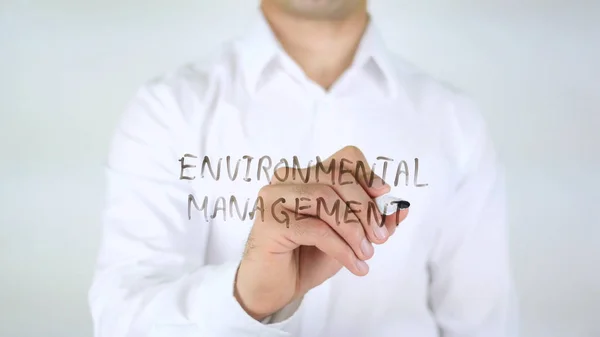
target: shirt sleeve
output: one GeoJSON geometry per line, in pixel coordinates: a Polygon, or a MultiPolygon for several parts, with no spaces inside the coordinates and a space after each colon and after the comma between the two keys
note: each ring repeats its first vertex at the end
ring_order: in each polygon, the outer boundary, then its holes
{"type": "MultiPolygon", "coordinates": [[[[137,94],[123,115],[113,139],[106,169],[107,186],[105,212],[103,218],[103,235],[97,264],[89,296],[89,301],[96,337],[149,337],[198,336],[207,337],[238,336],[261,336],[270,337],[289,336],[297,315],[292,313],[282,316],[273,324],[264,324],[250,317],[242,308],[233,295],[234,283],[239,261],[234,260],[218,265],[206,264],[209,225],[203,221],[188,220],[188,196],[192,189],[190,183],[180,179],[180,158],[186,153],[192,153],[198,149],[186,148],[200,138],[191,131],[195,114],[185,115],[179,96],[189,100],[188,95],[176,95],[172,86],[157,80],[143,87],[137,94]]],[[[199,102],[186,102],[198,111],[203,110],[199,102]]]]}
{"type": "Polygon", "coordinates": [[[429,266],[431,278],[430,289],[430,305],[443,337],[517,337],[516,300],[509,263],[507,238],[508,234],[505,204],[506,193],[502,166],[499,162],[483,118],[470,100],[462,97],[454,104],[456,136],[459,147],[458,165],[459,177],[445,204],[439,212],[437,241],[432,252],[429,266]]]}

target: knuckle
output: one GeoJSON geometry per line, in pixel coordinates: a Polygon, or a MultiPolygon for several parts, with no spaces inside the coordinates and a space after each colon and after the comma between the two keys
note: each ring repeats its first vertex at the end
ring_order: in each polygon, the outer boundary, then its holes
{"type": "Polygon", "coordinates": [[[342,253],[343,259],[346,261],[353,261],[356,259],[356,255],[354,253],[350,248],[347,245],[342,253]]]}
{"type": "Polygon", "coordinates": [[[271,182],[273,183],[282,182],[286,179],[289,174],[289,167],[280,167],[275,170],[274,171],[273,177],[271,178],[271,182]]]}
{"type": "Polygon", "coordinates": [[[352,228],[348,230],[348,234],[349,238],[351,241],[360,243],[365,236],[365,234],[363,228],[357,224],[355,225],[357,226],[352,226],[352,228]]]}
{"type": "Polygon", "coordinates": [[[354,171],[344,170],[344,171],[337,174],[340,180],[346,182],[353,182],[357,180],[357,178],[354,174],[354,171]]]}
{"type": "Polygon", "coordinates": [[[378,215],[378,209],[377,204],[373,201],[369,200],[365,202],[361,202],[361,204],[356,207],[357,213],[362,215],[362,217],[364,217],[367,222],[373,217],[377,217],[378,215]]]}
{"type": "Polygon", "coordinates": [[[333,200],[338,198],[338,196],[333,187],[329,185],[328,185],[321,184],[317,185],[315,189],[317,190],[320,197],[322,197],[327,200],[333,200]]]}
{"type": "Polygon", "coordinates": [[[262,187],[261,187],[258,192],[258,196],[263,197],[263,198],[269,195],[273,189],[274,188],[270,185],[266,185],[262,187]]]}
{"type": "Polygon", "coordinates": [[[309,196],[313,194],[313,191],[314,187],[310,185],[306,184],[294,184],[293,187],[294,193],[301,197],[309,196]]]}
{"type": "Polygon", "coordinates": [[[363,158],[363,153],[357,146],[351,145],[346,147],[344,152],[350,157],[348,158],[359,159],[363,158]]]}
{"type": "Polygon", "coordinates": [[[328,226],[324,224],[321,224],[315,227],[315,236],[322,239],[328,238],[331,234],[331,230],[328,226]]]}
{"type": "Polygon", "coordinates": [[[344,148],[344,152],[346,152],[350,154],[357,154],[362,153],[358,147],[354,145],[349,145],[344,148]]]}

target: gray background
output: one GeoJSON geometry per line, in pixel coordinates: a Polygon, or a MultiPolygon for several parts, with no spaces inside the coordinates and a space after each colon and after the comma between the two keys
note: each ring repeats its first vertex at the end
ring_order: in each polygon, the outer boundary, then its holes
{"type": "MultiPolygon", "coordinates": [[[[76,337],[91,336],[91,325],[86,300],[99,241],[103,188],[102,169],[111,132],[128,99],[143,81],[214,49],[219,42],[243,32],[258,1],[226,0],[213,1],[193,0],[146,1],[138,0],[37,0],[24,1],[0,0],[0,278],[0,336],[15,337],[53,336],[76,337]]],[[[523,337],[575,337],[600,336],[597,322],[600,311],[600,231],[594,207],[598,206],[600,118],[600,10],[599,1],[489,1],[373,0],[370,7],[391,48],[437,77],[464,89],[480,103],[508,171],[512,258],[520,299],[523,337]]]]}

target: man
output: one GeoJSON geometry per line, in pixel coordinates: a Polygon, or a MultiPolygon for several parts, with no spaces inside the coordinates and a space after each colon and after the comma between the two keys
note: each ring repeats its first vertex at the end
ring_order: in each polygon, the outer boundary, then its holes
{"type": "Polygon", "coordinates": [[[108,193],[103,242],[90,297],[96,337],[189,336],[341,336],[482,337],[513,336],[511,293],[507,249],[502,175],[482,118],[467,97],[440,84],[386,50],[367,11],[366,0],[262,0],[259,23],[245,37],[226,45],[214,60],[188,65],[146,84],[133,99],[117,129],[108,163],[108,193]],[[407,200],[390,215],[371,205],[386,194],[407,200]]]}

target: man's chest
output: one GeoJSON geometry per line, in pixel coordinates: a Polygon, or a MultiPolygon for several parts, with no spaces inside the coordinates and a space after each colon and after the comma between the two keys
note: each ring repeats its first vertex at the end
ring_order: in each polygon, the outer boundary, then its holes
{"type": "Polygon", "coordinates": [[[437,145],[438,139],[430,133],[420,120],[400,106],[374,102],[339,101],[290,102],[288,107],[283,103],[257,104],[244,109],[224,103],[218,105],[198,142],[195,172],[194,195],[199,207],[192,206],[191,215],[209,226],[205,264],[217,264],[241,258],[252,223],[261,219],[261,213],[270,206],[260,203],[257,197],[260,189],[273,179],[275,169],[286,166],[305,168],[327,158],[345,146],[356,146],[364,153],[368,165],[392,187],[390,194],[411,202],[409,214],[386,243],[375,247],[375,256],[368,261],[370,272],[366,277],[358,278],[343,269],[305,299],[305,303],[316,316],[329,306],[344,307],[342,320],[365,313],[356,303],[370,306],[374,317],[385,315],[399,317],[415,317],[425,310],[428,282],[427,259],[435,237],[435,226],[428,220],[446,198],[451,172],[446,171],[445,157],[437,145]]]}

